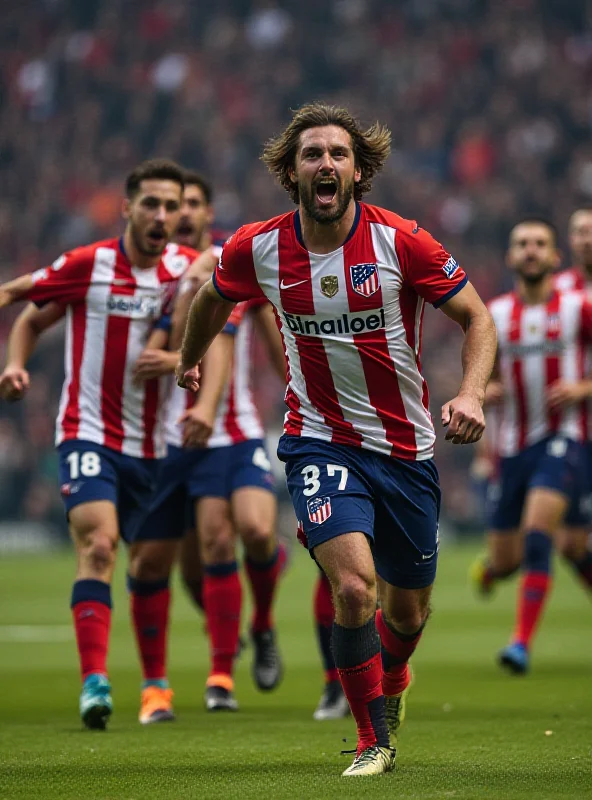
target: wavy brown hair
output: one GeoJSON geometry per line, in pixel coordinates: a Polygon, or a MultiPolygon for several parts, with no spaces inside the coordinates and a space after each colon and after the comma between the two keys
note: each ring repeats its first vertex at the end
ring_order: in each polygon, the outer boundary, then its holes
{"type": "Polygon", "coordinates": [[[360,124],[346,108],[315,102],[303,106],[293,112],[292,121],[279,136],[271,139],[266,143],[261,157],[271,173],[276,176],[280,183],[288,192],[295,204],[299,203],[299,194],[298,185],[291,180],[289,171],[295,169],[295,161],[301,133],[307,129],[332,125],[340,127],[350,134],[356,167],[361,170],[361,179],[354,187],[354,198],[359,200],[370,191],[373,178],[382,168],[390,152],[391,140],[391,131],[385,126],[377,122],[364,131],[360,124]]]}

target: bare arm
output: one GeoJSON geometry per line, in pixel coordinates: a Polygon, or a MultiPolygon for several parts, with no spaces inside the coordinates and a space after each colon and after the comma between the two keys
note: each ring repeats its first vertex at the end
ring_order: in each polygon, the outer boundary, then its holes
{"type": "Polygon", "coordinates": [[[7,400],[13,401],[21,399],[29,388],[29,375],[26,369],[26,364],[34,351],[41,333],[50,327],[64,315],[65,311],[62,307],[55,303],[50,303],[41,309],[31,302],[19,315],[12,326],[7,343],[6,365],[0,377],[0,397],[7,400]]]}
{"type": "Polygon", "coordinates": [[[177,369],[177,377],[179,385],[196,391],[198,386],[198,372],[196,366],[204,356],[214,338],[223,328],[235,304],[223,298],[216,290],[211,280],[202,287],[193,301],[190,309],[181,350],[181,359],[177,369]]]}
{"type": "Polygon", "coordinates": [[[213,341],[202,362],[202,376],[200,389],[194,406],[183,414],[179,422],[184,422],[183,439],[183,445],[197,447],[204,446],[212,432],[220,400],[229,377],[234,351],[234,337],[226,333],[220,333],[213,341]]]}
{"type": "Polygon", "coordinates": [[[180,349],[192,301],[198,291],[211,277],[217,263],[217,259],[212,250],[208,249],[199,255],[197,259],[192,263],[182,279],[172,316],[171,349],[180,349]]]}
{"type": "Polygon", "coordinates": [[[460,325],[465,334],[462,352],[463,378],[457,396],[442,407],[442,424],[448,428],[445,438],[455,444],[466,444],[478,441],[481,437],[485,428],[485,421],[482,408],[485,398],[486,388],[494,366],[497,347],[497,336],[494,322],[488,310],[479,297],[473,286],[469,283],[461,291],[441,307],[444,313],[460,325]]]}
{"type": "Polygon", "coordinates": [[[254,318],[257,329],[265,342],[271,362],[282,383],[286,381],[286,360],[282,338],[277,326],[273,310],[272,305],[268,303],[258,308],[254,315],[254,318]]]}
{"type": "Polygon", "coordinates": [[[33,279],[31,274],[26,274],[6,283],[0,285],[0,308],[7,306],[19,300],[31,290],[33,286],[33,279]]]}

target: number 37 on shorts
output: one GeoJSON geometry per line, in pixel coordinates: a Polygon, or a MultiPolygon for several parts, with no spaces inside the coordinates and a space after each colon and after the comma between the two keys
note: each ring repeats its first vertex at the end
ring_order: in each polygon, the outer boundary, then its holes
{"type": "Polygon", "coordinates": [[[320,467],[314,464],[309,464],[300,470],[303,481],[302,493],[308,499],[306,505],[309,519],[311,523],[321,524],[332,515],[331,497],[327,495],[318,495],[320,491],[334,492],[345,491],[348,482],[349,472],[347,466],[335,464],[327,464],[320,467]]]}

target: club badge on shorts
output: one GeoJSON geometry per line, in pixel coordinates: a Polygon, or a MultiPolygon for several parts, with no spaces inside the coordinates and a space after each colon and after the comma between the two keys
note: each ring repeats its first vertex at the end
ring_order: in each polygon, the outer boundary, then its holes
{"type": "Polygon", "coordinates": [[[330,497],[318,497],[316,498],[312,498],[307,501],[307,507],[309,519],[312,522],[316,524],[321,524],[329,518],[332,513],[330,497]]]}

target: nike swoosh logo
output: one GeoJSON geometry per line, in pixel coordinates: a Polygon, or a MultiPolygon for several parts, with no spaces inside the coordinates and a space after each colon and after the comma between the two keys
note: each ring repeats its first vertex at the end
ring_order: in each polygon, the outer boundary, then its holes
{"type": "Polygon", "coordinates": [[[283,290],[292,288],[300,285],[307,282],[307,279],[302,280],[294,283],[288,284],[284,283],[284,282],[283,278],[280,284],[280,289],[283,290]]]}

